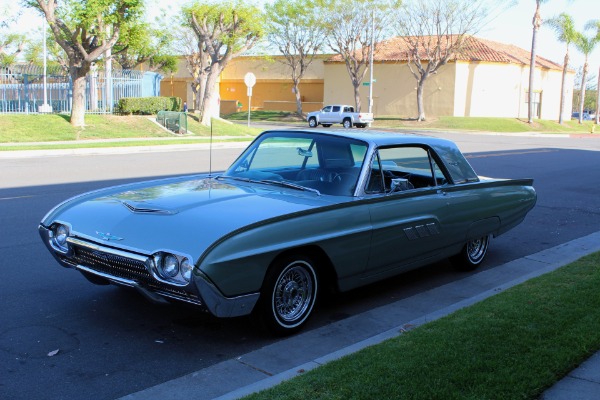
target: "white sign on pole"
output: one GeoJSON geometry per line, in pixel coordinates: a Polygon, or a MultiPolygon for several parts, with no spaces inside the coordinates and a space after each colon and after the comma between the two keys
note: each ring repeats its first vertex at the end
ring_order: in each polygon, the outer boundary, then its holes
{"type": "Polygon", "coordinates": [[[247,94],[249,98],[248,101],[248,128],[250,125],[250,120],[251,104],[252,88],[256,83],[256,79],[255,75],[251,72],[247,72],[244,77],[244,81],[247,87],[247,94]]]}

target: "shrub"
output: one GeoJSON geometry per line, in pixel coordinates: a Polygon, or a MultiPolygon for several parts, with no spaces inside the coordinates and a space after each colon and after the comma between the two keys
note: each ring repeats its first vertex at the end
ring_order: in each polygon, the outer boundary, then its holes
{"type": "Polygon", "coordinates": [[[169,111],[181,111],[182,100],[178,97],[130,97],[128,98],[121,98],[118,103],[118,108],[119,112],[126,114],[149,115],[156,114],[160,111],[166,110],[169,111]]]}

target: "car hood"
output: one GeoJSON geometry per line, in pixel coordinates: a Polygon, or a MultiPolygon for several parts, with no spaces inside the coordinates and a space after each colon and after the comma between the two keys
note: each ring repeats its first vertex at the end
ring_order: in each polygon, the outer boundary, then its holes
{"type": "Polygon", "coordinates": [[[353,198],[335,197],[269,185],[197,176],[134,184],[105,189],[76,197],[58,206],[45,217],[41,224],[48,226],[57,221],[69,225],[73,235],[120,248],[146,253],[162,250],[169,250],[187,254],[197,260],[204,250],[219,238],[245,226],[266,220],[350,200],[353,198]]]}

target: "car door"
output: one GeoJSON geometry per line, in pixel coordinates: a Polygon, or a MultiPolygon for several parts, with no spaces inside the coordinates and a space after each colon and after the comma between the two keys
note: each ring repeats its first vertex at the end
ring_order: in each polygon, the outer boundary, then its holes
{"type": "Polygon", "coordinates": [[[450,245],[455,228],[452,223],[453,194],[449,194],[443,189],[448,180],[438,165],[430,149],[414,146],[400,146],[379,149],[372,158],[370,175],[365,187],[365,196],[373,197],[370,206],[372,233],[370,256],[365,277],[374,277],[384,274],[393,274],[413,268],[437,257],[446,246],[450,245]]]}
{"type": "Polygon", "coordinates": [[[330,123],[332,114],[332,106],[326,106],[321,110],[320,117],[320,122],[323,123],[327,124],[330,123]]]}

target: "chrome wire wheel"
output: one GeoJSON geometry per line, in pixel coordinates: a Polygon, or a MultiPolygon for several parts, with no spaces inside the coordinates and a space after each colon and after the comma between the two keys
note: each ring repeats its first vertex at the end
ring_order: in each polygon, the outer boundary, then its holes
{"type": "Polygon", "coordinates": [[[295,261],[287,266],[281,273],[275,285],[272,295],[272,301],[273,313],[282,325],[293,327],[301,323],[313,307],[316,289],[315,284],[315,274],[311,265],[304,261],[295,261]]]}
{"type": "Polygon", "coordinates": [[[254,311],[266,329],[277,335],[288,335],[300,330],[311,314],[316,302],[318,291],[318,275],[312,259],[306,256],[294,254],[278,258],[269,269],[261,290],[261,297],[254,311]]]}
{"type": "Polygon", "coordinates": [[[489,234],[481,237],[469,240],[464,246],[459,254],[450,258],[450,260],[455,267],[460,270],[467,271],[476,269],[483,261],[486,255],[490,239],[489,234]]]}
{"type": "Polygon", "coordinates": [[[488,245],[489,237],[485,236],[480,238],[469,241],[466,245],[466,254],[469,259],[472,263],[476,264],[480,263],[483,259],[486,253],[488,245]]]}

